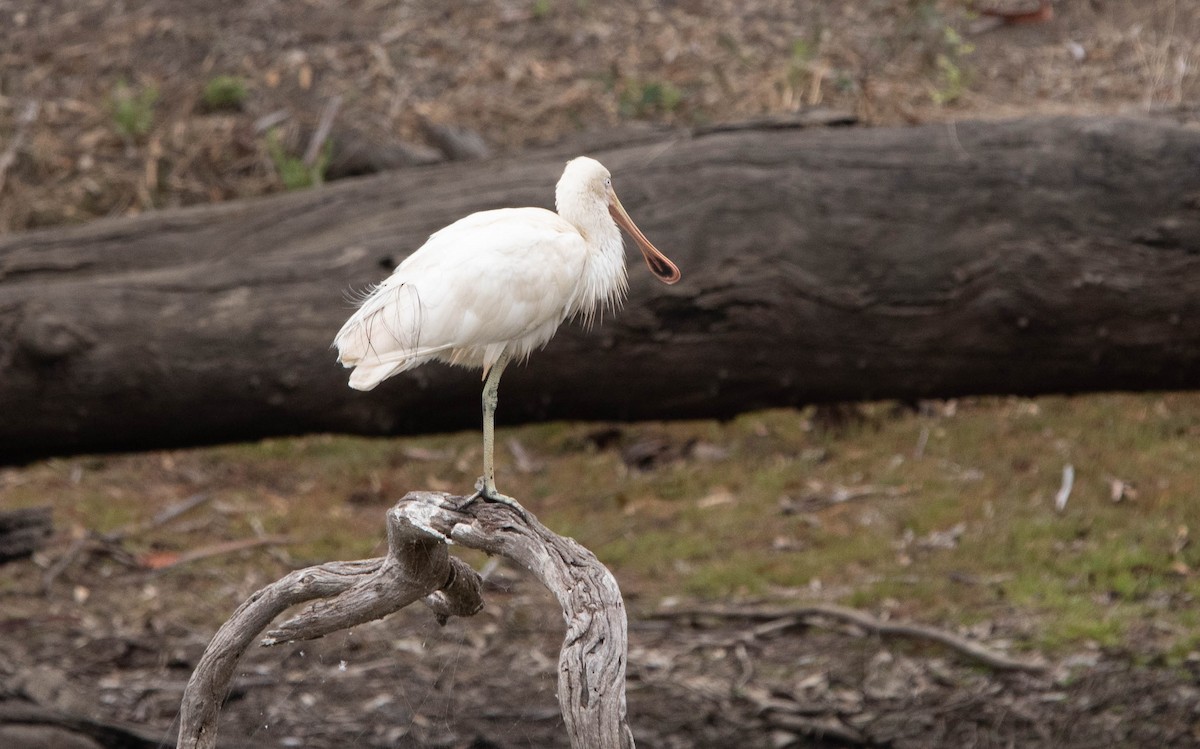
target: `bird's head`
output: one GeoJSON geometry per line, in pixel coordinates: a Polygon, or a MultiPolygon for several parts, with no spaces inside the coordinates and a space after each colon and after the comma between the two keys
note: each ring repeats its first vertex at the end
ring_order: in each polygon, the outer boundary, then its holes
{"type": "Polygon", "coordinates": [[[623,207],[614,191],[610,171],[599,162],[589,157],[578,157],[567,163],[556,190],[556,201],[561,209],[565,202],[571,199],[605,207],[614,221],[632,237],[641,251],[649,269],[662,283],[673,284],[679,281],[681,276],[678,267],[653,245],[638,228],[623,207]]]}

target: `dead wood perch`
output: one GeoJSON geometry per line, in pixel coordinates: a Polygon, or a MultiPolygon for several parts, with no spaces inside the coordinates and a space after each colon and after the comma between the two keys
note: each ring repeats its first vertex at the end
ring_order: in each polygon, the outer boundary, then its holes
{"type": "Polygon", "coordinates": [[[324,564],[296,571],[254,593],[216,633],[184,690],[178,748],[207,749],[216,746],[218,714],[241,655],[276,616],[295,604],[325,598],[267,633],[263,645],[315,638],[386,616],[420,599],[443,621],[450,616],[471,616],[483,607],[480,578],[467,564],[448,554],[448,542],[511,559],[531,572],[559,600],[567,627],[559,662],[558,696],[571,747],[633,747],[633,737],[626,720],[625,681],[627,650],[627,624],[623,601],[614,577],[587,549],[546,529],[532,514],[523,519],[505,507],[481,503],[458,509],[464,498],[438,492],[411,492],[387,513],[388,554],[383,558],[324,564]]]}

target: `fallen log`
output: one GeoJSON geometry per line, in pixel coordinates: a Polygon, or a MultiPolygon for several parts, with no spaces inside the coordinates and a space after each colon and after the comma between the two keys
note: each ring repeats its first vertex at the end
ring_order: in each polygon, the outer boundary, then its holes
{"type": "MultiPolygon", "coordinates": [[[[1056,118],[879,129],[761,127],[656,138],[593,153],[610,167],[626,206],[649,237],[681,266],[684,281],[664,290],[631,258],[631,297],[625,308],[590,331],[569,325],[530,365],[505,374],[500,421],[720,417],[759,407],[859,399],[1193,388],[1200,379],[1200,140],[1197,129],[1149,120],[1056,118]]],[[[430,232],[471,211],[507,205],[549,205],[566,153],[545,151],[510,159],[416,168],[287,195],[11,236],[0,240],[0,451],[8,461],[54,453],[181,445],[318,431],[394,434],[473,428],[479,423],[479,374],[430,365],[395,378],[369,394],[351,391],[327,346],[351,308],[346,293],[380,279],[430,232]]]]}

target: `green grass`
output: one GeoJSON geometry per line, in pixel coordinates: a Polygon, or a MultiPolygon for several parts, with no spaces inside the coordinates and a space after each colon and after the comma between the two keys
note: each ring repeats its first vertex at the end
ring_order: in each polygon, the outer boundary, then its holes
{"type": "Polygon", "coordinates": [[[619,110],[624,117],[641,118],[674,113],[681,105],[685,98],[684,92],[668,80],[643,80],[635,78],[624,79],[619,96],[619,110]]]}
{"type": "Polygon", "coordinates": [[[206,83],[201,96],[201,101],[205,109],[210,111],[233,110],[239,110],[243,105],[248,94],[245,82],[241,78],[231,75],[216,75],[206,83]]]}
{"type": "Polygon", "coordinates": [[[919,0],[910,4],[908,13],[900,15],[900,37],[906,37],[911,48],[919,50],[927,68],[926,85],[930,100],[937,106],[950,106],[958,102],[970,89],[974,73],[972,61],[976,48],[954,25],[964,23],[961,14],[952,13],[944,4],[926,0],[919,0]]]}
{"type": "Polygon", "coordinates": [[[159,96],[157,87],[150,85],[131,85],[122,79],[114,87],[108,98],[108,107],[114,128],[120,135],[131,140],[141,140],[152,130],[155,120],[155,109],[159,96]]]}
{"type": "MultiPolygon", "coordinates": [[[[889,404],[867,404],[843,419],[815,410],[755,412],[724,423],[706,421],[622,426],[619,444],[601,449],[591,440],[597,425],[558,423],[499,430],[497,457],[500,487],[524,501],[548,526],[580,540],[609,565],[636,606],[655,606],[664,597],[801,599],[815,595],[870,609],[885,604],[902,616],[951,626],[998,620],[1025,647],[1058,651],[1096,645],[1176,661],[1200,646],[1195,600],[1200,590],[1200,550],[1188,537],[1200,524],[1200,457],[1195,451],[1200,395],[975,400],[921,415],[889,404]],[[680,456],[642,472],[625,466],[620,449],[647,439],[660,440],[680,456]],[[865,486],[891,491],[788,515],[780,503],[802,506],[839,488],[865,486]],[[516,438],[542,466],[533,473],[517,473],[505,443],[516,438]],[[1067,462],[1075,467],[1076,483],[1063,513],[1052,506],[1067,462]],[[1118,479],[1135,488],[1136,496],[1112,502],[1111,482],[1118,479]],[[688,457],[687,443],[715,446],[705,457],[688,457]],[[956,545],[932,543],[960,524],[956,545]]],[[[52,460],[8,473],[0,497],[6,507],[53,502],[67,522],[103,532],[146,517],[202,486],[215,494],[211,523],[196,531],[168,526],[133,545],[184,549],[263,531],[295,538],[285,552],[292,565],[373,555],[382,548],[383,513],[405,491],[422,488],[469,492],[480,463],[479,434],[469,433],[391,440],[321,436],[156,454],[52,460]]],[[[199,570],[235,577],[264,551],[206,561],[186,574],[205,580],[199,570]]]]}

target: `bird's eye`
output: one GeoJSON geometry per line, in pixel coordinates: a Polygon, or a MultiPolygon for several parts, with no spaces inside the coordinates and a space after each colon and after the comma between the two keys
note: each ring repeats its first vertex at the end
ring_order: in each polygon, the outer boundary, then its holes
{"type": "Polygon", "coordinates": [[[611,186],[611,178],[606,177],[604,181],[605,186],[607,187],[611,186]]]}

